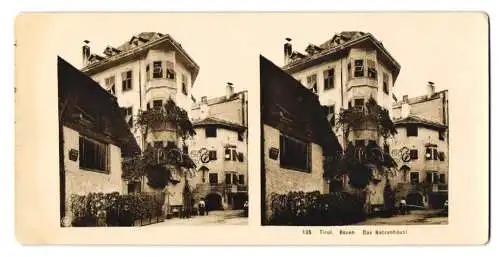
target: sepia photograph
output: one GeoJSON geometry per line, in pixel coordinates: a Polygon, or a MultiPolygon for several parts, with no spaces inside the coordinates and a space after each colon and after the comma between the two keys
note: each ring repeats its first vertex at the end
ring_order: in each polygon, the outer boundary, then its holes
{"type": "Polygon", "coordinates": [[[395,12],[391,13],[323,12],[247,12],[83,13],[24,13],[16,18],[15,52],[16,204],[16,235],[22,243],[47,244],[205,245],[262,245],[471,244],[481,244],[489,240],[489,132],[489,17],[481,12],[395,12]]]}
{"type": "MultiPolygon", "coordinates": [[[[236,91],[232,82],[215,86],[224,88],[224,94],[195,97],[193,93],[200,67],[181,44],[169,35],[158,32],[141,32],[124,39],[122,44],[99,49],[91,48],[91,41],[83,39],[80,46],[74,46],[74,51],[81,53],[81,62],[72,64],[57,56],[59,112],[60,168],[60,213],[62,226],[142,226],[246,224],[248,215],[247,128],[248,95],[246,90],[236,91]]],[[[101,42],[112,38],[95,38],[101,42]]]]}
{"type": "MultiPolygon", "coordinates": [[[[393,225],[448,224],[448,157],[449,149],[448,78],[441,74],[426,74],[419,70],[402,69],[404,64],[397,61],[391,53],[391,47],[399,42],[383,38],[376,38],[373,33],[361,31],[342,31],[334,34],[315,32],[324,35],[326,41],[308,44],[304,50],[295,48],[292,38],[284,38],[283,59],[278,65],[261,56],[260,63],[260,72],[262,135],[262,220],[264,225],[393,225]],[[415,78],[415,81],[397,81],[399,75],[415,78]],[[409,96],[408,91],[418,93],[409,96]],[[430,80],[438,79],[437,84],[430,80]],[[398,86],[403,83],[412,84],[398,86]]],[[[411,57],[410,62],[423,58],[427,53],[411,57]]],[[[304,42],[298,30],[295,34],[304,42]]],[[[400,51],[397,56],[405,55],[400,51]]]]}

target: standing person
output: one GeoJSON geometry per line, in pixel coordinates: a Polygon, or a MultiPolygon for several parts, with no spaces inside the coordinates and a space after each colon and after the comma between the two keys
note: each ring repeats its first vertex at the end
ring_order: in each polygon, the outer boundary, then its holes
{"type": "Polygon", "coordinates": [[[198,209],[200,217],[201,216],[205,215],[205,208],[206,210],[204,198],[201,198],[201,199],[198,204],[198,209]]]}
{"type": "Polygon", "coordinates": [[[400,202],[400,211],[402,215],[403,213],[403,215],[407,213],[407,208],[406,199],[403,197],[400,202]]]}

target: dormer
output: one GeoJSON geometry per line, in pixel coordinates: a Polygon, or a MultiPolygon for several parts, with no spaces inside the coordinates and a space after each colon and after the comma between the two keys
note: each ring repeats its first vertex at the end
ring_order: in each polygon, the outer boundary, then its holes
{"type": "Polygon", "coordinates": [[[111,46],[107,46],[103,52],[105,55],[109,57],[119,53],[122,51],[111,46]]]}
{"type": "Polygon", "coordinates": [[[314,54],[322,51],[324,49],[320,47],[313,44],[309,44],[305,50],[309,55],[314,55],[314,54]]]}

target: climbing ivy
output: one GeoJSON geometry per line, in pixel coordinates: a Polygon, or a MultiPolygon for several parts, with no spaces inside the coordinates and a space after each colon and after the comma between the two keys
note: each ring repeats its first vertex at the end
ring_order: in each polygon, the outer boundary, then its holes
{"type": "MultiPolygon", "coordinates": [[[[187,153],[183,153],[178,147],[172,146],[155,148],[147,144],[141,155],[130,158],[124,159],[122,163],[123,173],[122,177],[129,180],[135,179],[139,179],[145,176],[148,178],[148,184],[154,188],[161,189],[170,183],[176,183],[171,180],[172,169],[194,169],[196,165],[187,153]]],[[[141,130],[145,139],[149,132],[158,127],[174,126],[178,135],[183,141],[184,146],[187,139],[195,135],[195,131],[186,111],[175,104],[175,102],[170,98],[163,107],[158,109],[154,108],[143,111],[140,111],[135,122],[135,127],[141,130]]]]}

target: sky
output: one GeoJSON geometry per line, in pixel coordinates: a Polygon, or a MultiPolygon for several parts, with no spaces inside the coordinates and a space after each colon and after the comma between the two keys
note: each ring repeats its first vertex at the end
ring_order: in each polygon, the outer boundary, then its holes
{"type": "Polygon", "coordinates": [[[401,71],[395,83],[394,93],[400,100],[402,95],[417,96],[425,94],[426,81],[434,81],[437,90],[450,89],[464,83],[474,83],[472,76],[467,76],[467,71],[474,62],[475,58],[472,51],[467,50],[477,44],[484,43],[484,38],[473,36],[486,26],[486,18],[480,14],[452,13],[286,13],[202,13],[102,14],[63,14],[51,16],[51,30],[53,37],[59,38],[58,54],[78,68],[81,66],[81,48],[83,40],[89,40],[92,52],[101,54],[107,45],[117,46],[130,39],[132,35],[145,31],[153,31],[169,34],[179,42],[200,67],[200,72],[194,84],[193,94],[198,99],[202,96],[214,97],[224,95],[226,82],[233,82],[236,91],[258,89],[259,77],[259,55],[261,54],[279,66],[283,65],[283,45],[286,37],[291,37],[294,50],[304,52],[306,46],[311,43],[319,45],[340,31],[362,31],[372,33],[401,65],[401,71]]]}

